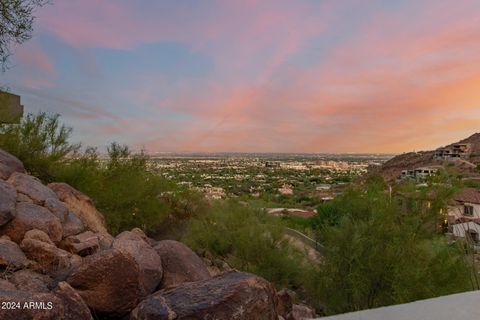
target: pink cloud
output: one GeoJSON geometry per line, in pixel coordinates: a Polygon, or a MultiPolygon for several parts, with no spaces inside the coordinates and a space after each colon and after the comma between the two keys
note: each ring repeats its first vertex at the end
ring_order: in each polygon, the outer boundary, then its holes
{"type": "Polygon", "coordinates": [[[50,77],[55,77],[57,74],[54,64],[45,52],[37,44],[33,43],[28,45],[28,47],[22,49],[17,52],[15,56],[19,63],[23,64],[27,67],[36,69],[50,77]]]}
{"type": "Polygon", "coordinates": [[[37,42],[30,42],[15,52],[14,60],[14,65],[20,65],[29,71],[29,75],[23,81],[24,85],[30,88],[46,88],[54,86],[54,81],[58,74],[53,61],[51,59],[37,42]]]}
{"type": "MultiPolygon", "coordinates": [[[[96,131],[109,137],[128,136],[153,151],[317,151],[397,152],[432,147],[447,138],[454,140],[479,127],[477,110],[480,103],[480,45],[477,41],[480,37],[478,12],[470,9],[471,1],[462,3],[430,1],[418,3],[415,17],[393,10],[371,15],[343,37],[331,45],[327,38],[349,23],[347,11],[351,8],[362,7],[363,2],[325,2],[319,6],[313,2],[253,1],[217,1],[215,10],[198,12],[178,6],[170,13],[156,18],[154,10],[150,13],[139,10],[133,2],[84,0],[56,3],[39,14],[40,28],[53,34],[78,49],[97,47],[130,50],[143,44],[170,41],[180,42],[213,58],[216,70],[200,83],[183,78],[159,98],[155,93],[168,82],[163,75],[142,78],[128,97],[141,105],[142,111],[150,111],[151,117],[99,115],[107,123],[96,131]],[[167,113],[185,117],[177,128],[173,120],[163,117],[167,113]],[[292,63],[298,55],[308,55],[309,63],[304,65],[292,63]],[[316,41],[329,44],[319,49],[309,46],[316,41]],[[470,119],[458,124],[459,119],[470,119]]],[[[41,54],[26,55],[22,59],[47,73],[54,71],[41,54]]],[[[87,117],[96,111],[86,110],[87,117]]]]}

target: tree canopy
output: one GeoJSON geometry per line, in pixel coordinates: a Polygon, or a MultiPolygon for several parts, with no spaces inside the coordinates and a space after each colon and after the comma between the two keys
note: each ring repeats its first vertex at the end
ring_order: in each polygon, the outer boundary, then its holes
{"type": "Polygon", "coordinates": [[[33,14],[36,8],[44,5],[50,1],[48,0],[0,0],[0,66],[3,71],[6,68],[8,59],[11,54],[11,47],[15,44],[21,44],[30,39],[32,35],[34,16],[33,14]]]}

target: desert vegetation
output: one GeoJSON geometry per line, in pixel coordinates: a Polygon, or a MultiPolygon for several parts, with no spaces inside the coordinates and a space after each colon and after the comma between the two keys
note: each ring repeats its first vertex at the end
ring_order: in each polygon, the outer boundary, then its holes
{"type": "MultiPolygon", "coordinates": [[[[13,154],[23,161],[27,170],[45,182],[58,181],[68,183],[91,197],[100,211],[105,215],[110,232],[114,234],[136,227],[142,228],[148,235],[161,237],[158,232],[166,225],[172,228],[182,225],[177,236],[198,253],[215,261],[223,262],[234,268],[255,273],[276,284],[278,288],[286,287],[296,291],[299,298],[323,310],[327,315],[405,302],[478,288],[467,246],[449,244],[438,226],[442,218],[439,213],[461,180],[448,174],[431,177],[437,180],[418,194],[419,199],[429,199],[430,203],[428,209],[413,203],[403,206],[387,192],[388,188],[381,177],[372,176],[363,183],[351,187],[333,201],[319,206],[317,216],[307,219],[271,217],[261,210],[235,200],[224,200],[207,203],[201,195],[176,184],[149,169],[147,155],[143,152],[134,153],[126,146],[114,142],[109,146],[106,155],[101,155],[95,148],[86,148],[70,142],[72,129],[61,124],[59,116],[41,113],[27,115],[19,125],[1,125],[0,130],[0,147],[13,154]],[[287,225],[315,236],[325,249],[320,260],[310,260],[303,250],[293,246],[285,236],[284,229],[287,225]]],[[[393,192],[412,192],[414,188],[406,182],[393,192]]]]}
{"type": "Polygon", "coordinates": [[[153,233],[170,214],[180,219],[191,217],[203,209],[203,201],[200,196],[180,187],[157,175],[150,172],[147,167],[147,156],[142,152],[132,153],[128,147],[114,142],[107,149],[107,154],[101,157],[96,149],[88,147],[81,151],[82,145],[70,143],[72,129],[60,123],[58,115],[51,115],[41,112],[37,114],[28,114],[19,125],[0,125],[0,147],[19,158],[30,173],[45,182],[65,182],[88,195],[93,199],[97,207],[106,217],[110,232],[114,234],[136,227],[140,227],[147,232],[153,233]]]}

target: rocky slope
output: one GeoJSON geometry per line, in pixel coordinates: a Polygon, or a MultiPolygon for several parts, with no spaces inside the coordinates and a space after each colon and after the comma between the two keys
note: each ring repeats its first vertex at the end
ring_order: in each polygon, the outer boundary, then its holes
{"type": "Polygon", "coordinates": [[[292,304],[292,297],[285,289],[278,293],[270,282],[252,274],[234,271],[211,275],[201,259],[192,251],[180,242],[168,240],[158,241],[148,238],[139,228],[124,232],[114,237],[107,232],[104,219],[87,196],[64,183],[55,183],[45,186],[37,179],[27,174],[21,162],[10,154],[0,150],[0,301],[2,305],[0,319],[216,319],[304,319],[315,315],[309,308],[292,304]]]}
{"type": "MultiPolygon", "coordinates": [[[[425,166],[440,165],[444,166],[447,165],[447,161],[437,160],[433,159],[435,152],[434,150],[430,151],[426,151],[405,153],[397,156],[384,163],[382,166],[373,169],[369,171],[369,175],[374,174],[379,174],[383,176],[385,180],[389,181],[394,180],[400,175],[402,170],[409,170],[425,166]]],[[[474,166],[470,165],[480,163],[480,133],[475,133],[475,134],[458,142],[452,143],[446,147],[459,143],[470,143],[472,146],[472,154],[467,161],[462,160],[458,160],[451,162],[456,171],[466,176],[475,177],[479,177],[480,175],[474,166]]]]}

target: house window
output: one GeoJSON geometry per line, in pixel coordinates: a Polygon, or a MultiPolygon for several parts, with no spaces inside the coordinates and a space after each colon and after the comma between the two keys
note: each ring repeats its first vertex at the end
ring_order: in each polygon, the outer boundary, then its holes
{"type": "Polygon", "coordinates": [[[474,210],[473,206],[467,205],[465,205],[464,208],[464,215],[471,216],[473,216],[473,212],[474,210]]]}

